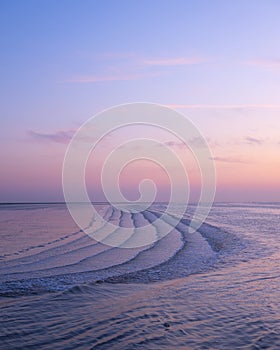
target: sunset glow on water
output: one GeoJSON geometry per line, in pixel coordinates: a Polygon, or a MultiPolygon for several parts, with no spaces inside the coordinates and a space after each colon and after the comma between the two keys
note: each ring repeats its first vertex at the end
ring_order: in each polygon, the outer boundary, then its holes
{"type": "Polygon", "coordinates": [[[0,2],[1,47],[0,210],[0,348],[4,350],[27,349],[149,349],[247,349],[280,349],[279,275],[280,159],[279,154],[280,140],[279,19],[280,3],[276,1],[238,0],[231,2],[219,0],[131,1],[60,0],[56,1],[15,0],[0,2]]]}

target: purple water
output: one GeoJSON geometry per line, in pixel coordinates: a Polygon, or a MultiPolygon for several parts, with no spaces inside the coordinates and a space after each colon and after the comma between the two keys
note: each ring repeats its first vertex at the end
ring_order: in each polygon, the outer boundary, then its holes
{"type": "MultiPolygon", "coordinates": [[[[1,306],[0,349],[266,349],[280,349],[280,343],[280,236],[280,205],[273,203],[240,204],[215,204],[205,224],[194,234],[187,233],[189,218],[194,208],[190,207],[186,217],[165,237],[153,244],[138,248],[123,249],[111,247],[95,241],[84,233],[75,225],[64,204],[34,204],[0,205],[0,218],[1,249],[0,254],[0,302],[1,306]]],[[[158,203],[144,213],[123,216],[118,210],[104,204],[99,206],[99,212],[115,221],[122,220],[121,225],[132,228],[143,221],[152,222],[164,209],[164,205],[158,203]]]]}

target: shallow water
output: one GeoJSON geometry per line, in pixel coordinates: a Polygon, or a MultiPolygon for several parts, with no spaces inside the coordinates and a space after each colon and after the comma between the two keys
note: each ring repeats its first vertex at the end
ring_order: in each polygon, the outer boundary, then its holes
{"type": "MultiPolygon", "coordinates": [[[[170,234],[153,245],[135,249],[120,249],[106,246],[92,240],[75,226],[64,205],[2,206],[0,210],[2,247],[0,265],[1,321],[0,348],[7,349],[191,349],[280,349],[280,343],[280,252],[279,224],[280,204],[242,204],[215,204],[204,226],[194,235],[187,234],[188,218],[194,208],[170,234]]],[[[145,217],[149,219],[165,208],[161,205],[155,205],[145,217]]],[[[103,206],[104,213],[110,211],[110,216],[116,218],[121,217],[110,208],[103,206]]]]}

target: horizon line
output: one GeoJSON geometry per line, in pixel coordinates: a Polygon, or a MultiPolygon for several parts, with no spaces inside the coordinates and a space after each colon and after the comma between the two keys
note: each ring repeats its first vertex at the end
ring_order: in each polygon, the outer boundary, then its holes
{"type": "MultiPolygon", "coordinates": [[[[34,204],[68,204],[64,201],[44,201],[40,202],[34,201],[28,202],[24,201],[26,202],[0,202],[0,206],[5,205],[15,205],[34,204]]],[[[215,201],[212,203],[271,203],[280,204],[280,201],[263,201],[259,200],[261,201],[215,201]]],[[[127,203],[125,202],[117,202],[111,203],[107,201],[97,201],[95,202],[89,202],[92,204],[114,204],[127,203]]],[[[170,203],[167,201],[156,201],[151,204],[163,203],[162,204],[170,203]]],[[[88,202],[67,202],[73,204],[88,204],[88,202]]],[[[200,202],[198,201],[194,202],[190,202],[187,204],[196,204],[200,202]]],[[[139,204],[143,203],[144,204],[149,203],[147,202],[141,202],[141,203],[137,202],[135,204],[139,204]]],[[[176,202],[176,204],[185,204],[185,202],[176,202]]],[[[134,204],[134,203],[135,202],[131,201],[130,204],[134,204]]]]}

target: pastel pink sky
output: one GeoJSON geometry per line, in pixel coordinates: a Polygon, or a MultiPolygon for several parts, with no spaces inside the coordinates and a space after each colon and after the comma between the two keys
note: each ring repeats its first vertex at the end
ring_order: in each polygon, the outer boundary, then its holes
{"type": "MultiPolygon", "coordinates": [[[[115,105],[140,101],[157,103],[177,109],[194,123],[208,141],[217,170],[217,184],[216,201],[280,201],[280,94],[279,15],[280,3],[272,0],[262,2],[237,0],[233,3],[224,1],[184,1],[164,2],[157,0],[150,2],[110,1],[105,3],[90,1],[69,3],[63,0],[40,3],[17,1],[2,3],[0,27],[2,33],[0,67],[1,72],[0,189],[0,202],[63,201],[62,182],[62,164],[67,146],[75,131],[92,115],[115,105]]],[[[107,138],[97,150],[97,155],[89,161],[86,177],[89,193],[97,200],[104,200],[100,183],[100,170],[106,154],[112,149],[115,141],[126,137],[126,132],[140,136],[141,132],[160,139],[183,159],[191,183],[190,200],[198,200],[201,189],[199,170],[185,147],[171,135],[163,134],[155,129],[124,131],[107,138]]],[[[161,168],[152,163],[139,161],[125,168],[121,174],[120,185],[123,192],[130,200],[138,197],[138,182],[148,177],[154,180],[158,188],[157,200],[168,200],[170,185],[168,176],[161,168]]],[[[179,188],[185,184],[175,183],[179,188]]]]}
{"type": "MultiPolygon", "coordinates": [[[[229,110],[226,114],[221,108],[211,109],[207,107],[188,110],[187,113],[196,124],[204,135],[209,144],[217,170],[217,186],[216,201],[277,201],[279,197],[280,164],[277,125],[278,110],[269,111],[269,125],[262,120],[262,110],[245,110],[241,112],[234,110],[229,110]],[[209,117],[212,121],[211,127],[206,122],[209,117]]],[[[28,132],[16,141],[10,144],[9,152],[2,154],[1,162],[6,165],[1,170],[1,192],[3,200],[18,201],[59,201],[63,200],[61,181],[62,164],[67,145],[73,134],[74,130],[69,128],[64,131],[58,131],[46,133],[28,132]]],[[[89,158],[86,175],[88,190],[91,198],[95,200],[104,200],[100,177],[101,169],[106,156],[113,150],[117,143],[125,141],[128,135],[137,137],[142,136],[156,138],[165,145],[159,147],[171,147],[184,163],[190,182],[190,200],[197,201],[201,190],[201,180],[199,170],[187,147],[177,140],[174,135],[152,127],[133,127],[123,129],[115,132],[101,142],[95,150],[94,156],[89,158]]],[[[158,188],[157,200],[163,201],[168,200],[170,193],[170,179],[163,169],[153,162],[139,160],[125,167],[120,175],[120,187],[124,195],[129,199],[135,200],[139,197],[138,186],[142,179],[149,178],[153,180],[158,188]]],[[[116,179],[112,179],[112,188],[117,185],[116,179]]],[[[184,186],[176,182],[175,186],[184,186]]],[[[132,155],[134,150],[128,150],[132,155]]]]}

